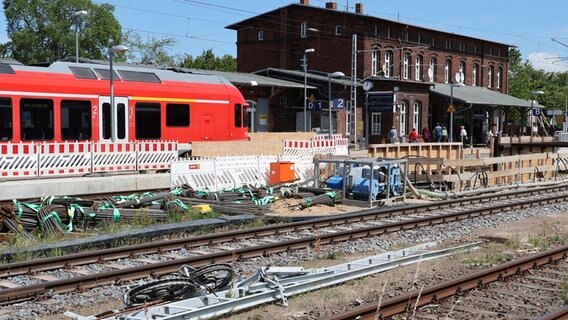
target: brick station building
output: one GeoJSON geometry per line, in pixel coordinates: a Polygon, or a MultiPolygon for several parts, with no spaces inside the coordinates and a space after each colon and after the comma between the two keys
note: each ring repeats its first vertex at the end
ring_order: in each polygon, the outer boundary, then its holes
{"type": "MultiPolygon", "coordinates": [[[[306,84],[307,96],[312,104],[308,103],[308,129],[316,127],[328,130],[328,97],[345,100],[343,108],[332,109],[333,131],[350,136],[352,141],[361,141],[364,137],[370,143],[381,143],[392,126],[396,127],[401,136],[406,136],[413,127],[420,133],[423,127],[432,128],[437,123],[453,128],[455,138],[460,125],[465,125],[474,142],[481,144],[488,129],[499,132],[507,129],[507,113],[514,108],[526,108],[531,105],[526,101],[507,96],[508,78],[508,56],[511,45],[425,28],[364,14],[363,3],[356,3],[354,12],[339,10],[336,2],[327,2],[324,8],[310,5],[309,0],[300,0],[299,4],[290,4],[225,27],[237,31],[237,61],[238,71],[258,74],[306,84]],[[330,73],[342,72],[345,77],[331,78],[330,73]],[[307,67],[304,75],[304,56],[307,67]]],[[[266,131],[303,131],[304,90],[274,90],[259,98],[257,114],[266,131]]]]}

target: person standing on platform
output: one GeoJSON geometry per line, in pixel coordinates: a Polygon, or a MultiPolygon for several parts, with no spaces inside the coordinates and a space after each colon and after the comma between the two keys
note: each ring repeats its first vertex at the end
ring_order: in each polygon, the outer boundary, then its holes
{"type": "Polygon", "coordinates": [[[464,126],[461,126],[460,129],[460,136],[462,144],[468,143],[467,142],[467,132],[464,126]]]}
{"type": "Polygon", "coordinates": [[[440,124],[441,123],[437,123],[434,129],[434,137],[436,142],[441,142],[442,134],[442,128],[440,124]]]}
{"type": "Polygon", "coordinates": [[[427,126],[425,126],[422,130],[422,135],[424,142],[430,142],[430,132],[427,126]]]}
{"type": "Polygon", "coordinates": [[[390,143],[394,143],[398,142],[398,133],[395,126],[392,126],[391,130],[389,131],[388,136],[390,143]]]}
{"type": "Polygon", "coordinates": [[[441,142],[448,142],[448,132],[446,128],[447,127],[443,127],[441,135],[442,137],[441,142]]]}
{"type": "Polygon", "coordinates": [[[417,142],[418,135],[416,130],[417,129],[413,128],[409,135],[409,141],[410,143],[414,143],[417,142]]]}

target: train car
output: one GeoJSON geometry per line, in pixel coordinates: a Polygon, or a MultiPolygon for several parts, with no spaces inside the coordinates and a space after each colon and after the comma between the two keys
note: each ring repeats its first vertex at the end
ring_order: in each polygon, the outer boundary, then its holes
{"type": "Polygon", "coordinates": [[[57,142],[89,140],[94,141],[124,142],[138,140],[178,141],[180,151],[190,151],[192,141],[226,141],[247,139],[247,129],[245,125],[246,104],[241,92],[223,77],[207,74],[183,73],[170,70],[123,64],[113,65],[112,82],[109,64],[99,63],[77,63],[60,61],[47,66],[28,66],[16,63],[0,63],[0,142],[57,142]]]}

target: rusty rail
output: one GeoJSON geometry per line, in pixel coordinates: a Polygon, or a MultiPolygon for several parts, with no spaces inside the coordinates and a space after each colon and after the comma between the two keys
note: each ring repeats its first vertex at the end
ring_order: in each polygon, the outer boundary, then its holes
{"type": "Polygon", "coordinates": [[[420,290],[384,301],[380,306],[373,304],[358,307],[343,313],[326,318],[326,320],[349,320],[353,319],[368,320],[382,319],[406,312],[409,308],[420,307],[430,303],[436,303],[440,300],[454,295],[458,295],[464,292],[487,284],[496,281],[502,281],[506,278],[514,275],[518,275],[528,270],[535,268],[564,259],[568,256],[568,246],[562,246],[548,251],[513,261],[494,267],[486,269],[471,275],[420,290]]]}

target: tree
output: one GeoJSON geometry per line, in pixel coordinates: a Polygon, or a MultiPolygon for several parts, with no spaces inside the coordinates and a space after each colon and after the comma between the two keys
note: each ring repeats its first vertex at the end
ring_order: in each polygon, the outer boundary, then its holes
{"type": "Polygon", "coordinates": [[[126,54],[128,60],[134,62],[139,62],[145,64],[152,64],[169,67],[172,67],[176,65],[176,57],[168,54],[166,50],[174,47],[176,43],[175,39],[169,37],[161,38],[163,39],[150,38],[145,42],[138,33],[129,30],[124,36],[124,43],[129,49],[126,54]]]}
{"type": "Polygon", "coordinates": [[[12,58],[26,64],[51,62],[69,57],[75,56],[75,23],[78,23],[80,57],[84,58],[104,60],[109,47],[121,43],[121,28],[113,13],[114,7],[107,4],[98,5],[89,0],[2,0],[7,22],[7,34],[10,41],[5,44],[6,50],[12,58]],[[89,14],[74,21],[74,13],[81,10],[86,10],[89,14]]]}
{"type": "Polygon", "coordinates": [[[221,57],[216,57],[213,53],[212,49],[208,49],[210,50],[203,51],[201,55],[194,58],[192,55],[187,54],[183,60],[180,65],[183,68],[190,68],[206,70],[211,70],[232,72],[236,72],[236,60],[230,55],[226,54],[221,57]]]}

